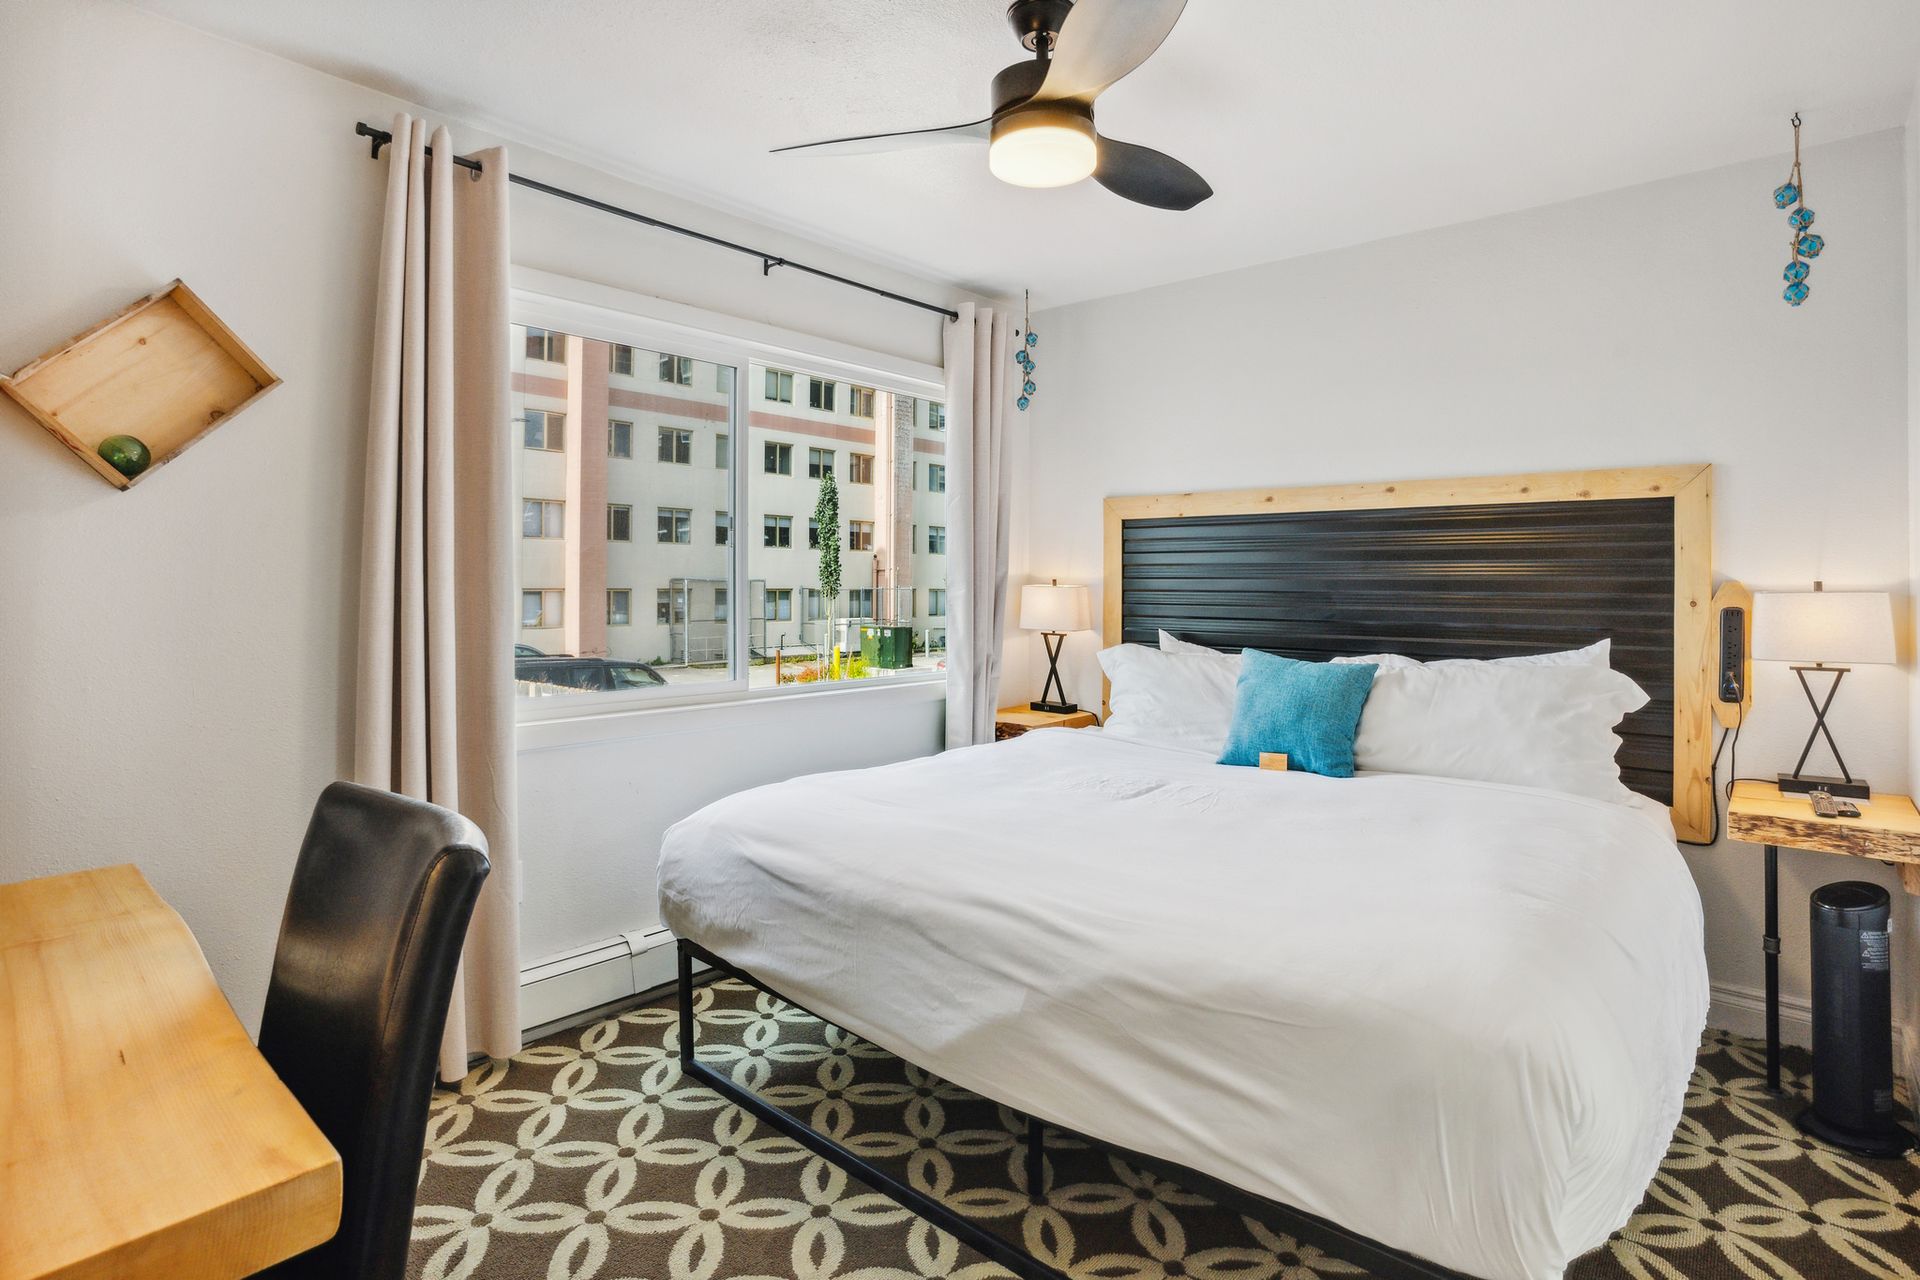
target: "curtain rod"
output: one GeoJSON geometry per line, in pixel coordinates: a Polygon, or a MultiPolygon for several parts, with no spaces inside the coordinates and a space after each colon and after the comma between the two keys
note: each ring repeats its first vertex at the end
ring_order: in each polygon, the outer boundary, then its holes
{"type": "MultiPolygon", "coordinates": [[[[757,249],[656,218],[511,172],[508,181],[514,184],[593,209],[759,259],[765,277],[775,267],[785,267],[910,306],[958,320],[960,315],[956,310],[927,302],[757,249]]],[[[392,132],[359,121],[355,134],[370,139],[372,159],[379,159],[381,149],[392,142],[392,132]]],[[[452,164],[478,173],[483,167],[478,161],[455,155],[452,164]]]]}

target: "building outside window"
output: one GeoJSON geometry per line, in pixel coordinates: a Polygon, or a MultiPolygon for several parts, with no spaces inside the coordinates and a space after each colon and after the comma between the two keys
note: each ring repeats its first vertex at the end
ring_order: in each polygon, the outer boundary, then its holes
{"type": "Polygon", "coordinates": [[[872,419],[875,413],[873,389],[850,384],[849,411],[854,417],[872,419]]]}
{"type": "Polygon", "coordinates": [[[946,526],[936,526],[928,527],[926,551],[930,554],[946,554],[946,526]]]}
{"type": "Polygon", "coordinates": [[[769,442],[764,445],[764,470],[765,474],[792,475],[792,445],[788,443],[769,442]]]}
{"type": "Polygon", "coordinates": [[[874,590],[870,588],[856,588],[847,591],[848,605],[848,615],[853,618],[872,618],[874,614],[874,590]]]}
{"type": "Polygon", "coordinates": [[[680,625],[686,622],[684,593],[670,588],[659,588],[656,592],[656,625],[680,625]]]}
{"type": "Polygon", "coordinates": [[[556,589],[523,589],[522,594],[522,611],[521,624],[523,628],[548,628],[561,626],[563,621],[563,591],[556,589]]]}
{"type": "Polygon", "coordinates": [[[946,467],[942,464],[929,463],[927,468],[928,476],[928,491],[938,493],[946,492],[946,467]]]}
{"type": "Polygon", "coordinates": [[[524,414],[525,427],[524,442],[526,448],[550,451],[561,451],[564,447],[564,432],[565,414],[557,412],[529,409],[524,414]]]}
{"type": "Polygon", "coordinates": [[[826,615],[826,601],[824,593],[816,588],[803,588],[803,603],[806,621],[821,621],[826,615]]]}
{"type": "Polygon", "coordinates": [[[848,550],[853,551],[873,551],[874,531],[874,521],[855,520],[848,523],[848,550]]]}
{"type": "Polygon", "coordinates": [[[856,452],[850,454],[848,473],[848,483],[853,484],[871,485],[873,481],[874,455],[856,452]]]}
{"type": "Polygon", "coordinates": [[[928,593],[928,617],[944,617],[946,613],[946,590],[942,588],[929,588],[928,593]]]}
{"type": "Polygon", "coordinates": [[[729,513],[725,511],[716,511],[714,540],[716,545],[721,546],[728,545],[731,525],[731,518],[729,513]]]}
{"type": "Polygon", "coordinates": [[[713,599],[714,621],[719,622],[725,622],[729,620],[728,614],[729,604],[727,587],[715,587],[713,591],[713,599]]]}
{"type": "Polygon", "coordinates": [[[819,479],[833,473],[835,451],[831,449],[808,448],[808,477],[814,479],[819,479]]]}
{"type": "Polygon", "coordinates": [[[608,451],[610,457],[631,459],[633,455],[633,422],[624,420],[610,420],[608,426],[608,451]]]}
{"type": "Polygon", "coordinates": [[[946,423],[944,404],[929,402],[928,407],[928,429],[932,431],[945,431],[946,423]]]}
{"type": "Polygon", "coordinates": [[[808,549],[813,550],[818,550],[820,543],[820,527],[817,518],[808,517],[808,549]]]}
{"type": "Polygon", "coordinates": [[[793,617],[792,606],[792,589],[783,588],[766,590],[766,613],[768,621],[791,621],[793,617]]]}
{"type": "Polygon", "coordinates": [[[525,352],[528,359],[536,359],[556,363],[564,363],[566,359],[566,338],[564,334],[542,329],[528,328],[525,335],[525,352]]]}
{"type": "Polygon", "coordinates": [[[809,378],[809,408],[829,412],[834,410],[836,383],[817,378],[809,378]]]}
{"type": "Polygon", "coordinates": [[[632,509],[630,504],[608,504],[608,537],[610,541],[631,542],[631,519],[632,509]]]}
{"type": "Polygon", "coordinates": [[[763,545],[770,548],[786,548],[791,546],[791,532],[792,520],[791,516],[767,514],[763,519],[763,545]]]}
{"type": "Polygon", "coordinates": [[[691,542],[691,511],[686,509],[661,507],[657,512],[657,542],[687,544],[691,542]]]}
{"type": "Polygon", "coordinates": [[[790,372],[768,369],[765,378],[765,399],[771,402],[792,404],[794,375],[790,372]]]}
{"type": "Polygon", "coordinates": [[[657,369],[659,381],[684,386],[691,386],[692,380],[693,359],[687,357],[662,354],[658,357],[657,369]]]}
{"type": "Polygon", "coordinates": [[[659,427],[658,432],[658,451],[657,460],[662,463],[691,464],[692,432],[686,429],[666,427],[659,427]]]}
{"type": "Polygon", "coordinates": [[[622,626],[631,625],[631,589],[608,589],[607,599],[608,625],[613,626],[622,626]]]}
{"type": "Polygon", "coordinates": [[[726,471],[730,466],[730,457],[729,438],[727,434],[721,433],[716,436],[715,461],[715,468],[726,471]]]}
{"type": "Polygon", "coordinates": [[[542,538],[555,539],[564,538],[564,504],[558,501],[530,499],[523,502],[523,536],[527,538],[542,538]]]}
{"type": "Polygon", "coordinates": [[[631,346],[612,344],[609,348],[609,372],[613,374],[632,375],[634,371],[634,350],[631,346]]]}

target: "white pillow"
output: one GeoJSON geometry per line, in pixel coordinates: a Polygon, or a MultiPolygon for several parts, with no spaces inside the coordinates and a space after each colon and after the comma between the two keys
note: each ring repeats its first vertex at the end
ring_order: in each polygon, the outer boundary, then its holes
{"type": "Polygon", "coordinates": [[[1374,654],[1354,656],[1339,656],[1329,660],[1336,664],[1356,664],[1371,663],[1383,670],[1422,666],[1418,660],[1398,654],[1374,654]]]}
{"type": "Polygon", "coordinates": [[[1629,678],[1610,669],[1588,665],[1456,661],[1378,671],[1362,715],[1355,744],[1356,769],[1432,775],[1545,788],[1615,802],[1629,802],[1632,795],[1621,782],[1615,755],[1620,741],[1614,729],[1624,715],[1645,705],[1649,697],[1629,678]]]}
{"type": "Polygon", "coordinates": [[[1580,649],[1485,660],[1463,659],[1444,659],[1425,664],[1429,666],[1449,666],[1479,661],[1502,666],[1586,666],[1606,669],[1610,667],[1610,637],[1580,649]]]}
{"type": "Polygon", "coordinates": [[[1097,657],[1110,682],[1109,713],[1103,733],[1162,746],[1205,752],[1217,758],[1224,746],[1233,716],[1239,656],[1216,652],[1169,652],[1138,644],[1124,644],[1103,650],[1097,657]]]}

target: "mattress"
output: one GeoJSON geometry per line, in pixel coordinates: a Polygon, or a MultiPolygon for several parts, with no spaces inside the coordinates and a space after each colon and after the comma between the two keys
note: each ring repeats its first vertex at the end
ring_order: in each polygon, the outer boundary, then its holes
{"type": "Polygon", "coordinates": [[[951,1081],[1041,1119],[1191,1168],[1486,1280],[1548,1280],[1627,1221],[1656,1170],[1676,1125],[1709,1004],[1699,898],[1661,810],[1525,788],[1386,773],[1343,779],[1234,767],[1089,730],[1053,730],[880,768],[805,777],[726,797],[670,829],[658,878],[665,923],[833,1022],[951,1081]]]}

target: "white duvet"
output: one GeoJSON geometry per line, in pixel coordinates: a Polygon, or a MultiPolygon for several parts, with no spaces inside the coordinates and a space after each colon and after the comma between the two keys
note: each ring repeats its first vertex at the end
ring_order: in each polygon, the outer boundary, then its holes
{"type": "Polygon", "coordinates": [[[1652,1177],[1675,1127],[1709,1003],[1699,900],[1662,811],[1508,786],[1383,773],[1343,779],[1233,767],[1088,731],[1058,730],[870,770],[806,777],[728,797],[675,826],[666,836],[659,875],[665,922],[821,1015],[954,1082],[1042,1119],[1193,1168],[1487,1280],[1547,1280],[1626,1221],[1652,1177]]]}

